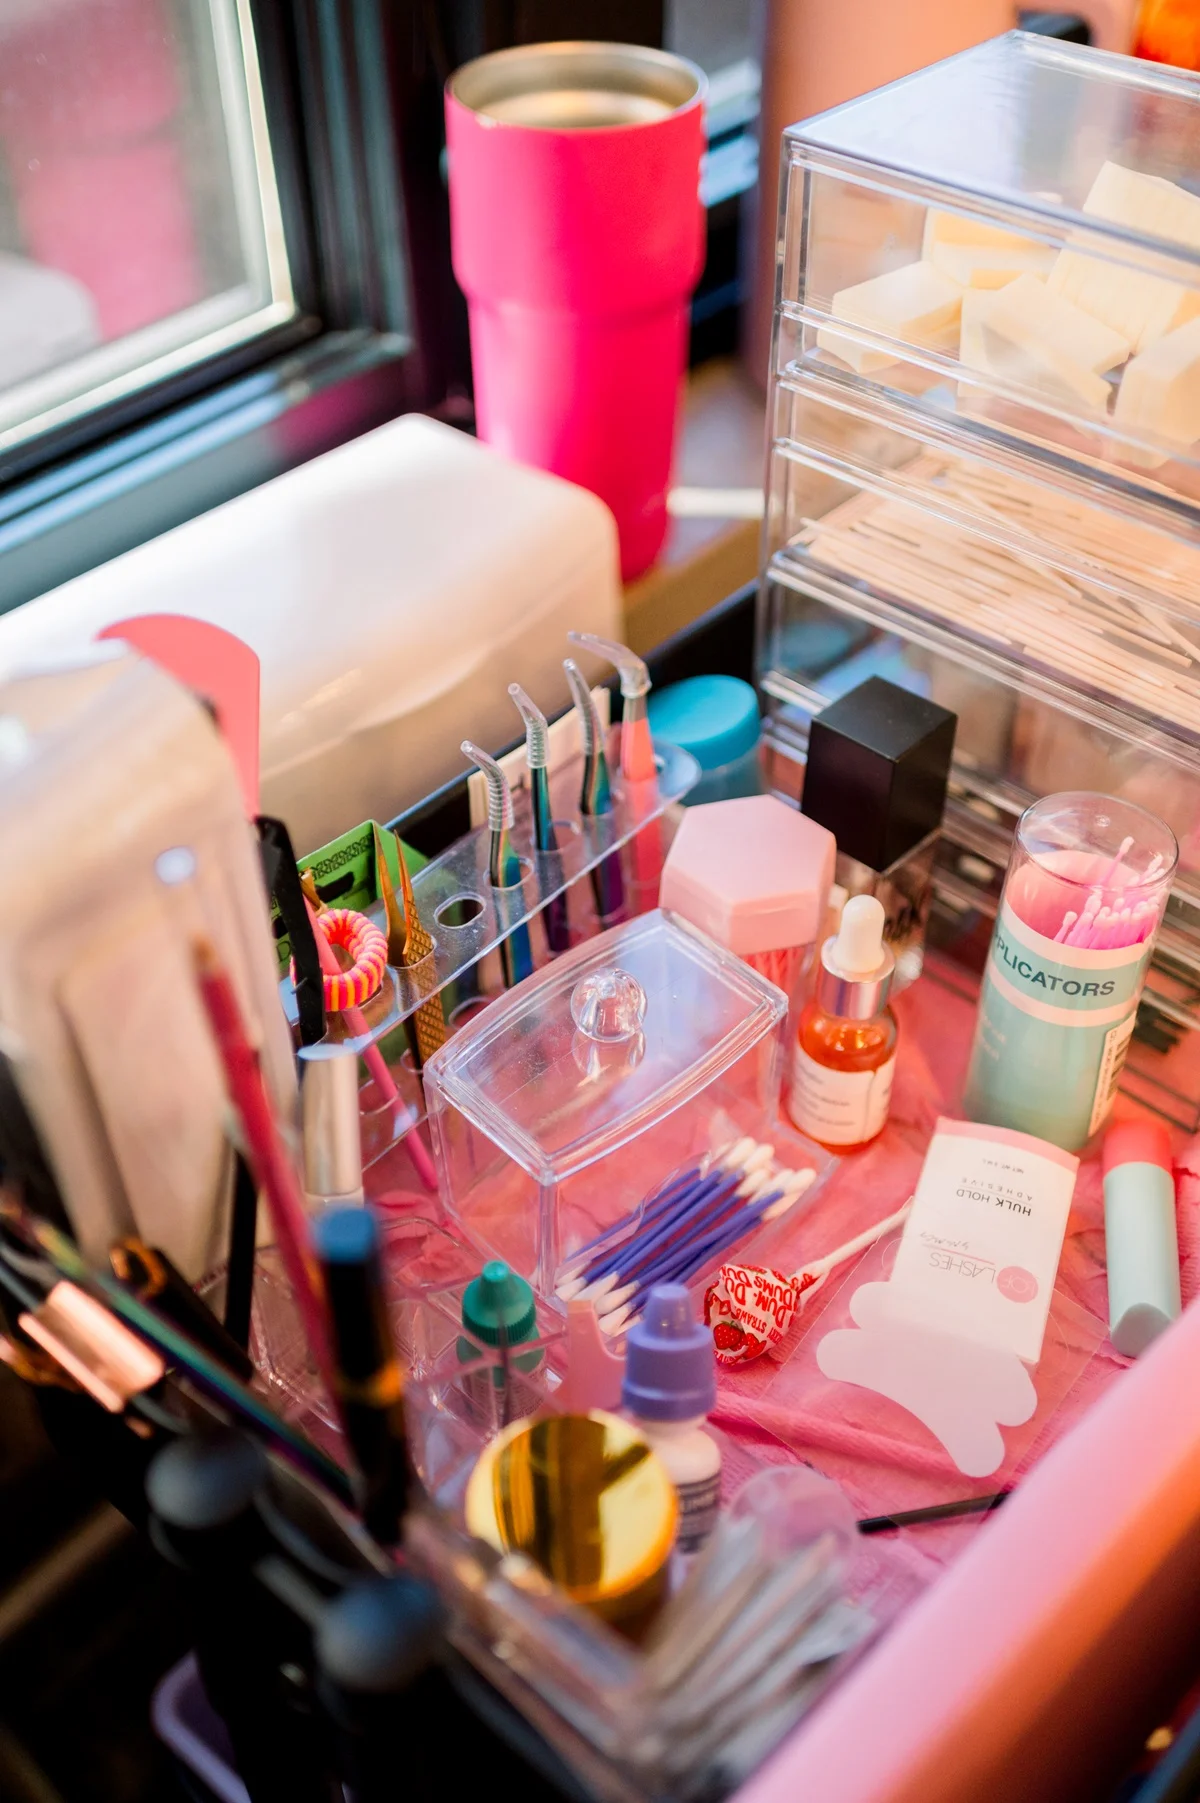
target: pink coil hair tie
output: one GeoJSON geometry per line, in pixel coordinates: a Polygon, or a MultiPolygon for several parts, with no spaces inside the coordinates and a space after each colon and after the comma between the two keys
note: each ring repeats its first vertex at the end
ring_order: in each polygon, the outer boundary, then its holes
{"type": "Polygon", "coordinates": [[[314,924],[331,946],[344,948],[354,961],[351,968],[336,974],[328,973],[323,976],[324,1005],[329,1012],[342,1012],[349,1008],[362,1006],[381,986],[387,963],[387,942],[384,934],[362,913],[348,909],[330,909],[317,915],[314,924]]]}

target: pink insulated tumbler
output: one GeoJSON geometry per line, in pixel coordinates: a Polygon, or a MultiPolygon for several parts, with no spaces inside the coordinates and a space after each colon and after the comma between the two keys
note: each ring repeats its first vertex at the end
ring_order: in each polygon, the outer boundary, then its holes
{"type": "Polygon", "coordinates": [[[512,456],[588,487],[612,507],[619,529],[623,576],[632,578],[651,563],[662,544],[680,385],[686,358],[689,298],[703,263],[704,227],[699,192],[705,78],[697,68],[674,55],[634,46],[569,42],[505,50],[467,63],[449,80],[446,99],[453,265],[468,301],[478,429],[482,438],[512,456]]]}

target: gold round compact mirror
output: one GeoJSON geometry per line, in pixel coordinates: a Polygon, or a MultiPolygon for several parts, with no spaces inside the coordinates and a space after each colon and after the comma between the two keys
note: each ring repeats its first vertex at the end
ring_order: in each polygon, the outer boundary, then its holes
{"type": "Polygon", "coordinates": [[[663,1599],[669,1558],[675,1537],[677,1510],[675,1491],[666,1470],[647,1442],[625,1421],[607,1412],[552,1416],[516,1422],[485,1447],[473,1471],[465,1497],[468,1530],[500,1550],[523,1552],[572,1598],[628,1632],[636,1632],[663,1599]]]}

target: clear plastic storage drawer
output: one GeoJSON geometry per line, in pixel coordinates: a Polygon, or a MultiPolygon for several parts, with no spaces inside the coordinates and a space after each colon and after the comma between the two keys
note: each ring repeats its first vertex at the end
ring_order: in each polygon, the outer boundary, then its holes
{"type": "MultiPolygon", "coordinates": [[[[826,590],[865,592],[962,640],[962,651],[998,655],[1077,705],[1087,702],[1131,716],[1130,731],[1200,769],[1200,543],[1191,542],[1187,521],[1149,517],[1061,471],[1055,483],[1027,456],[986,454],[976,441],[930,422],[912,422],[903,409],[817,371],[777,385],[769,499],[769,546],[779,568],[791,569],[826,590]]],[[[1179,823],[1181,838],[1195,829],[1191,819],[1179,823]]]]}
{"type": "Polygon", "coordinates": [[[781,365],[828,367],[901,397],[916,411],[954,417],[976,430],[1066,454],[1147,499],[1200,498],[1200,84],[1190,74],[1014,31],[788,130],[784,140],[781,317],[797,329],[780,335],[781,365]]]}

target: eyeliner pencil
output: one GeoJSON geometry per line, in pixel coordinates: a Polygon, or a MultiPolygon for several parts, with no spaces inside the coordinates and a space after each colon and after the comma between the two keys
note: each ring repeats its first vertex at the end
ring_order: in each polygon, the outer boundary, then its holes
{"type": "Polygon", "coordinates": [[[909,1526],[935,1522],[978,1513],[986,1513],[1000,1506],[1012,1492],[1011,1486],[994,1493],[910,1510],[860,1519],[856,1524],[861,1534],[870,1535],[894,1530],[909,1526]]]}
{"type": "Polygon", "coordinates": [[[329,1303],[336,1365],[335,1400],[359,1474],[359,1508],[368,1531],[385,1546],[396,1544],[407,1499],[408,1463],[403,1401],[403,1380],[393,1338],[384,1285],[379,1227],[371,1210],[363,1204],[328,1207],[315,1221],[314,1237],[329,1303]]]}
{"type": "Polygon", "coordinates": [[[249,1349],[257,1240],[258,1193],[253,1174],[243,1154],[237,1151],[231,1212],[224,1315],[224,1326],[235,1342],[244,1349],[249,1349]]]}

